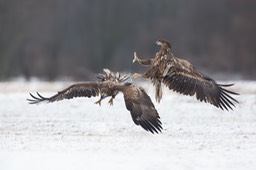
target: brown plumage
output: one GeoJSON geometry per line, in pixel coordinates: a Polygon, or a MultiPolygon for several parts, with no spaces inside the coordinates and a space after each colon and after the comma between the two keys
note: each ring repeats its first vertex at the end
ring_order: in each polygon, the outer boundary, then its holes
{"type": "Polygon", "coordinates": [[[36,94],[39,96],[35,96],[30,93],[32,99],[26,99],[32,104],[37,104],[43,102],[53,102],[62,100],[67,99],[71,99],[77,97],[89,97],[101,96],[99,101],[95,102],[100,105],[101,100],[107,97],[111,97],[109,103],[113,105],[113,100],[116,95],[120,92],[124,93],[123,94],[126,107],[130,112],[133,120],[136,125],[139,125],[146,130],[155,133],[161,132],[162,128],[160,119],[159,115],[152,102],[150,98],[147,94],[144,89],[134,84],[130,83],[125,83],[123,82],[129,78],[125,76],[121,77],[119,73],[114,73],[106,69],[105,69],[103,74],[99,74],[98,79],[99,77],[99,82],[88,82],[76,83],[61,91],[51,97],[44,97],[38,93],[36,94]]]}
{"type": "Polygon", "coordinates": [[[230,91],[224,88],[234,85],[232,84],[219,84],[214,80],[207,76],[202,73],[190,63],[186,60],[175,57],[171,52],[171,44],[164,40],[159,40],[155,43],[161,46],[160,50],[156,54],[155,58],[149,59],[139,59],[135,52],[133,62],[138,61],[141,65],[149,67],[149,68],[145,73],[141,75],[137,73],[134,74],[134,77],[141,76],[144,78],[151,80],[156,89],[156,99],[159,103],[162,97],[161,83],[165,84],[169,89],[180,93],[186,95],[196,95],[196,97],[199,101],[203,101],[214,105],[219,108],[228,110],[235,106],[234,102],[238,103],[237,100],[230,96],[230,94],[234,95],[238,95],[237,93],[230,91]]]}

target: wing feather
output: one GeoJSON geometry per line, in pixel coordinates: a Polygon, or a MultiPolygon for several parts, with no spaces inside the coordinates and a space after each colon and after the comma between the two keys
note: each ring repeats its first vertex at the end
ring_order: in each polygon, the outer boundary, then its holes
{"type": "Polygon", "coordinates": [[[133,120],[136,125],[140,125],[141,127],[147,131],[149,131],[152,133],[157,133],[161,132],[162,128],[160,119],[159,115],[152,102],[150,98],[144,90],[145,89],[140,88],[133,84],[133,85],[125,87],[127,88],[127,89],[123,91],[126,107],[130,112],[133,120]]]}
{"type": "Polygon", "coordinates": [[[230,95],[239,95],[236,93],[225,89],[225,87],[229,87],[234,84],[218,84],[212,79],[198,71],[198,70],[189,63],[182,60],[182,62],[177,59],[176,58],[176,62],[168,63],[172,65],[169,70],[167,74],[163,78],[163,83],[172,90],[178,92],[182,94],[191,96],[195,94],[197,99],[197,100],[212,104],[217,107],[221,108],[223,110],[227,110],[231,109],[232,110],[235,105],[234,103],[238,103],[239,102],[230,95]]]}
{"type": "Polygon", "coordinates": [[[37,104],[43,102],[53,102],[62,100],[67,99],[71,99],[75,97],[94,97],[99,95],[100,91],[100,85],[99,83],[89,82],[82,82],[84,83],[80,83],[74,84],[65,89],[50,97],[44,97],[40,94],[37,91],[37,96],[34,95],[30,93],[30,97],[31,95],[32,99],[26,99],[28,100],[30,104],[37,104]]]}

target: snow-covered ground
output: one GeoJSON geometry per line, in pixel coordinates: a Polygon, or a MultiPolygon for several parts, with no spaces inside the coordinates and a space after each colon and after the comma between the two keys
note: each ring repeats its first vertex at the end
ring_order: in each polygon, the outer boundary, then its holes
{"type": "Polygon", "coordinates": [[[152,134],[135,125],[132,121],[130,114],[125,107],[122,94],[118,95],[114,102],[114,106],[109,106],[106,99],[100,107],[93,103],[99,98],[80,98],[48,104],[34,105],[29,105],[25,98],[30,98],[29,93],[38,91],[46,97],[69,85],[70,82],[43,83],[39,82],[28,83],[24,82],[18,82],[0,83],[0,170],[29,170],[84,169],[88,170],[92,169],[153,170],[185,169],[189,170],[194,169],[214,169],[218,170],[229,169],[247,169],[256,170],[256,82],[238,82],[231,89],[242,94],[234,97],[240,102],[233,111],[223,111],[208,104],[197,102],[194,97],[183,96],[164,89],[164,95],[160,104],[155,102],[153,90],[150,84],[142,83],[143,87],[147,89],[160,115],[164,130],[159,134],[152,134]]]}

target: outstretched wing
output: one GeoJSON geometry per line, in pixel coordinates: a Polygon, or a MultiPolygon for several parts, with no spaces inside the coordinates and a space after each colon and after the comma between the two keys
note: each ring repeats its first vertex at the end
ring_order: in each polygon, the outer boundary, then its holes
{"type": "Polygon", "coordinates": [[[224,88],[234,85],[230,84],[222,85],[217,83],[212,79],[208,77],[200,72],[187,61],[185,60],[174,58],[174,60],[170,60],[166,72],[167,73],[163,78],[163,83],[171,89],[182,94],[191,96],[196,94],[196,98],[201,101],[207,102],[219,108],[228,110],[235,106],[234,102],[238,103],[239,102],[229,95],[238,95],[237,93],[230,91],[224,88]]]}
{"type": "Polygon", "coordinates": [[[130,112],[133,120],[136,125],[139,125],[146,130],[151,132],[152,133],[156,133],[161,132],[162,128],[160,119],[159,115],[152,102],[150,98],[145,91],[141,88],[133,84],[126,86],[127,89],[123,91],[126,107],[130,112]]]}
{"type": "Polygon", "coordinates": [[[37,96],[34,96],[34,95],[30,93],[30,97],[31,95],[32,99],[26,99],[28,100],[30,104],[37,104],[43,102],[52,102],[59,101],[65,99],[71,99],[75,97],[91,97],[98,96],[100,92],[100,85],[99,83],[89,82],[82,82],[84,83],[80,83],[74,84],[63,90],[51,97],[44,97],[37,92],[37,96]]]}

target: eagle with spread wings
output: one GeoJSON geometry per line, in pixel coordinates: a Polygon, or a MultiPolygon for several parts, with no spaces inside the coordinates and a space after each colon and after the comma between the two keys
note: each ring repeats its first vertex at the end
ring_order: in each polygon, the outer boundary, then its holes
{"type": "Polygon", "coordinates": [[[142,74],[136,73],[133,74],[134,77],[142,77],[148,79],[150,79],[155,87],[155,97],[157,102],[160,102],[162,95],[162,83],[168,87],[169,89],[185,95],[189,95],[191,96],[196,95],[197,100],[212,104],[217,107],[223,109],[228,110],[233,108],[238,101],[229,94],[235,95],[239,94],[228,90],[224,87],[229,87],[234,84],[219,84],[213,79],[200,72],[199,70],[186,60],[175,57],[171,52],[171,45],[168,41],[164,40],[159,40],[155,43],[160,46],[161,46],[160,51],[156,53],[155,58],[149,59],[139,59],[135,51],[134,56],[133,62],[137,62],[140,64],[149,68],[146,72],[142,74]]]}
{"type": "Polygon", "coordinates": [[[115,73],[107,69],[104,69],[102,74],[99,74],[97,77],[99,81],[94,81],[96,82],[91,81],[78,83],[72,85],[60,91],[56,94],[50,97],[44,97],[37,92],[37,96],[30,93],[31,99],[27,99],[30,104],[36,104],[44,102],[53,102],[62,100],[67,99],[71,99],[77,97],[86,97],[90,98],[91,97],[100,96],[100,99],[97,101],[95,103],[100,105],[102,100],[107,97],[111,97],[108,104],[113,105],[113,100],[118,93],[122,91],[126,107],[130,112],[133,120],[136,125],[140,125],[144,129],[153,133],[157,133],[161,132],[162,128],[161,124],[160,117],[155,107],[150,98],[142,87],[140,87],[133,83],[125,82],[129,77],[125,76],[120,76],[119,72],[115,73]]]}

